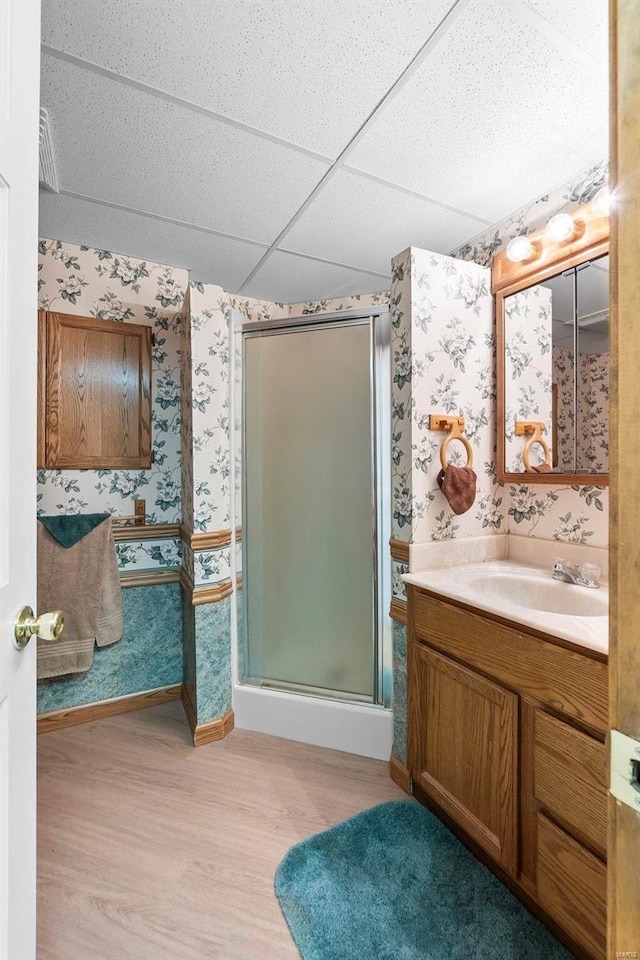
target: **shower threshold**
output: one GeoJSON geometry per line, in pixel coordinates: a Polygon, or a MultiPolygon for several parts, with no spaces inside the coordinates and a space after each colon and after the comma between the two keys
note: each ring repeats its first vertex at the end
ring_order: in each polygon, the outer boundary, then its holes
{"type": "Polygon", "coordinates": [[[264,689],[276,690],[281,692],[297,694],[303,696],[318,698],[325,700],[333,700],[348,703],[375,705],[373,696],[369,695],[320,687],[287,681],[264,678],[243,678],[242,683],[248,685],[264,689]]]}

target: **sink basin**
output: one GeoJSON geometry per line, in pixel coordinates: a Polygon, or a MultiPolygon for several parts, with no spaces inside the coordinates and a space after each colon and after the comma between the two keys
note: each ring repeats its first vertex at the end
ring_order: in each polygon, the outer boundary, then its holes
{"type": "Polygon", "coordinates": [[[530,576],[496,573],[476,576],[469,581],[469,586],[486,598],[491,598],[529,609],[570,616],[587,617],[608,617],[608,604],[606,596],[600,596],[599,591],[551,579],[546,579],[539,575],[530,576]]]}

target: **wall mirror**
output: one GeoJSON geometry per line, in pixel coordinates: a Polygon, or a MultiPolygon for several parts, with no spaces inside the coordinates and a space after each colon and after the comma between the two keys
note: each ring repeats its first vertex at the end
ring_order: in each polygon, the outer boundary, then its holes
{"type": "Polygon", "coordinates": [[[608,232],[600,222],[595,243],[589,221],[565,249],[557,242],[548,250],[543,231],[531,236],[531,255],[525,263],[506,263],[505,254],[493,281],[496,296],[498,399],[498,479],[503,482],[608,484],[609,460],[609,275],[608,232]]]}

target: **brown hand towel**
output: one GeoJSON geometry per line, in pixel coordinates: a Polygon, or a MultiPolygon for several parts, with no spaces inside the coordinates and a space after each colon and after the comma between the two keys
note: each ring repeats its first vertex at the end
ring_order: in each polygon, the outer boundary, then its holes
{"type": "Polygon", "coordinates": [[[550,465],[544,462],[537,465],[531,465],[531,471],[538,473],[551,473],[552,469],[550,465]]]}
{"type": "Polygon", "coordinates": [[[65,622],[63,636],[56,642],[38,641],[37,672],[38,679],[85,671],[91,667],[94,643],[103,646],[114,643],[123,636],[123,623],[120,580],[110,517],[100,524],[71,547],[63,547],[39,522],[38,527],[38,607],[40,611],[62,610],[65,622]]]}
{"type": "Polygon", "coordinates": [[[440,488],[447,499],[454,513],[459,515],[468,511],[475,501],[477,476],[471,467],[458,467],[449,463],[446,469],[439,472],[437,479],[440,488]]]}

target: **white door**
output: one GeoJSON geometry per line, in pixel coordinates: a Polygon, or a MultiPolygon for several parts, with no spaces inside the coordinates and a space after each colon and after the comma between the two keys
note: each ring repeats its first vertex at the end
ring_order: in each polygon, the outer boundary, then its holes
{"type": "Polygon", "coordinates": [[[0,0],[0,959],[33,960],[35,953],[35,666],[36,644],[34,639],[19,651],[12,644],[12,623],[17,607],[36,604],[35,487],[36,472],[37,248],[40,0],[0,0]]]}

